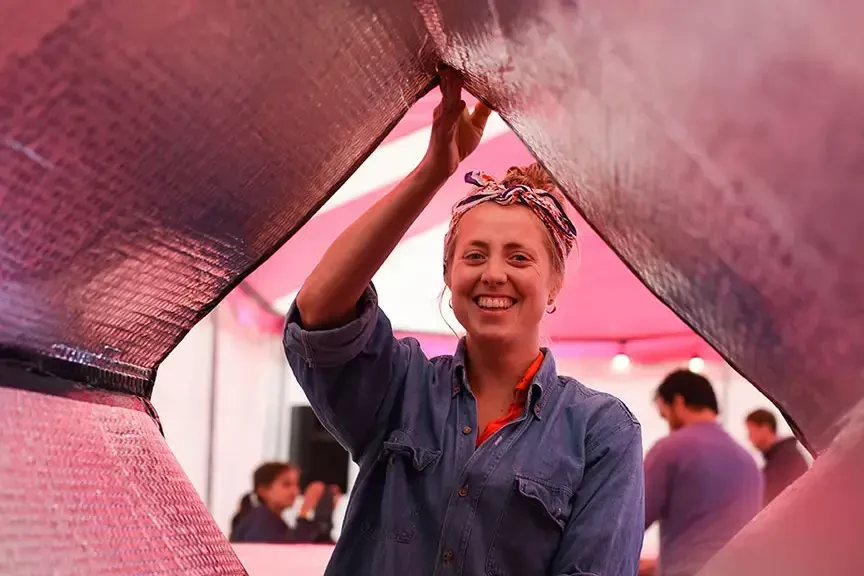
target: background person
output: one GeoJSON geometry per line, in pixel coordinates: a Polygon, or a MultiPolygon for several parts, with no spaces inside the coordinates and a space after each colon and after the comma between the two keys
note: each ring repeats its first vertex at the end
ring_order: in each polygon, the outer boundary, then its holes
{"type": "Polygon", "coordinates": [[[309,519],[325,492],[324,483],[310,483],[304,494],[303,505],[298,515],[296,528],[290,527],[282,518],[283,511],[292,506],[299,494],[299,469],[291,463],[275,462],[267,462],[258,467],[253,474],[253,489],[241,499],[238,511],[232,520],[232,528],[229,538],[230,542],[259,543],[312,543],[322,539],[321,528],[314,520],[309,519]]]}
{"type": "Polygon", "coordinates": [[[809,466],[799,449],[797,440],[794,436],[779,438],[777,434],[777,419],[769,410],[759,409],[750,413],[745,420],[749,439],[752,445],[763,454],[765,463],[763,471],[765,489],[763,505],[766,506],[784,490],[808,470],[809,466]]]}
{"type": "MultiPolygon", "coordinates": [[[[757,514],[761,507],[763,487],[762,479],[754,458],[728,434],[717,421],[719,409],[715,393],[709,381],[703,376],[687,371],[677,371],[668,375],[657,389],[655,402],[660,414],[668,422],[670,434],[656,443],[645,457],[646,517],[645,529],[659,521],[660,531],[660,551],[655,572],[661,576],[692,576],[746,524],[757,514]]],[[[651,562],[643,562],[643,573],[649,573],[651,562]]]]}

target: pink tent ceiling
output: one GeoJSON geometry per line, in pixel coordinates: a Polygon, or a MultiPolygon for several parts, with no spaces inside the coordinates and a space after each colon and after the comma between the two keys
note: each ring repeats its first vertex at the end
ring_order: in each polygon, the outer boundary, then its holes
{"type": "MultiPolygon", "coordinates": [[[[613,356],[624,344],[627,354],[639,361],[648,362],[686,359],[693,355],[717,359],[712,349],[647,289],[579,216],[574,219],[581,236],[582,253],[580,266],[571,266],[556,313],[547,318],[546,331],[557,352],[572,356],[613,356]]],[[[250,310],[249,292],[254,292],[259,304],[282,313],[329,244],[354,218],[384,194],[416,164],[425,148],[433,108],[439,100],[437,90],[418,102],[388,136],[377,151],[294,237],[248,278],[242,296],[235,293],[229,301],[246,321],[278,330],[281,321],[272,317],[262,323],[262,309],[250,310]]],[[[452,204],[466,192],[462,173],[477,168],[501,176],[509,166],[533,162],[532,156],[496,115],[492,117],[485,141],[441,191],[410,230],[398,251],[403,250],[398,266],[384,281],[393,285],[390,292],[411,298],[412,292],[442,288],[440,242],[452,204]],[[435,275],[424,282],[417,276],[431,272],[435,275]]],[[[418,337],[431,354],[451,350],[456,339],[445,324],[415,320],[424,313],[414,302],[403,320],[390,316],[398,333],[418,337]]],[[[382,308],[390,315],[390,303],[382,294],[382,308]]]]}

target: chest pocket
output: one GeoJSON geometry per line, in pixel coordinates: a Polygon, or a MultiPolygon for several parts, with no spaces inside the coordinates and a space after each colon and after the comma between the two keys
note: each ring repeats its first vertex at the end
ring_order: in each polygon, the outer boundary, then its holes
{"type": "Polygon", "coordinates": [[[545,573],[547,567],[552,560],[560,542],[572,509],[571,499],[573,490],[567,485],[558,485],[516,474],[512,490],[497,523],[486,562],[486,571],[489,576],[502,576],[545,573]]]}
{"type": "Polygon", "coordinates": [[[431,465],[437,462],[442,452],[439,450],[418,446],[412,437],[402,430],[393,432],[389,439],[383,443],[382,451],[382,455],[386,460],[388,465],[392,466],[396,464],[397,459],[406,459],[415,472],[422,472],[431,465]]]}
{"type": "Polygon", "coordinates": [[[419,445],[407,431],[397,430],[382,445],[376,465],[368,486],[378,496],[363,498],[366,505],[361,515],[361,531],[365,537],[372,539],[408,543],[414,539],[418,520],[429,507],[425,478],[435,467],[441,455],[441,451],[419,445]]]}

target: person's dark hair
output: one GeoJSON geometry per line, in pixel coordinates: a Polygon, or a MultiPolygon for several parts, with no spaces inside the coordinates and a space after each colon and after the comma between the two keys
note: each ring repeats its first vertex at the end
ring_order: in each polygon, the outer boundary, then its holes
{"type": "Polygon", "coordinates": [[[246,515],[254,508],[264,502],[258,491],[260,488],[272,485],[280,475],[287,471],[297,469],[295,465],[289,462],[266,462],[258,467],[253,474],[253,489],[242,497],[238,506],[238,510],[232,519],[231,526],[231,533],[235,532],[239,524],[246,515]]]}
{"type": "Polygon", "coordinates": [[[775,434],[777,431],[777,420],[773,413],[764,409],[757,409],[749,414],[746,418],[746,422],[761,426],[768,426],[775,434]]]}
{"type": "Polygon", "coordinates": [[[667,405],[672,405],[676,395],[680,395],[688,408],[709,409],[716,413],[720,413],[717,399],[711,383],[703,376],[687,370],[678,370],[668,375],[657,389],[657,397],[661,398],[667,405]]]}

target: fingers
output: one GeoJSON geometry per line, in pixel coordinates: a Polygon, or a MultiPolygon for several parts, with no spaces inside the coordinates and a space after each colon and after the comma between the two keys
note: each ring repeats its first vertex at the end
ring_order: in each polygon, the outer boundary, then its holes
{"type": "Polygon", "coordinates": [[[467,115],[467,106],[464,101],[458,100],[455,104],[445,107],[443,102],[435,111],[433,118],[433,131],[436,131],[446,139],[451,138],[455,132],[460,121],[460,116],[467,115]]]}
{"type": "Polygon", "coordinates": [[[442,94],[442,103],[445,111],[451,111],[456,107],[461,100],[461,93],[463,85],[462,79],[458,72],[450,67],[442,66],[440,73],[440,86],[442,94]]]}
{"type": "Polygon", "coordinates": [[[325,491],[325,486],[323,482],[317,481],[309,483],[304,494],[308,497],[309,496],[321,497],[319,496],[325,491]]]}

